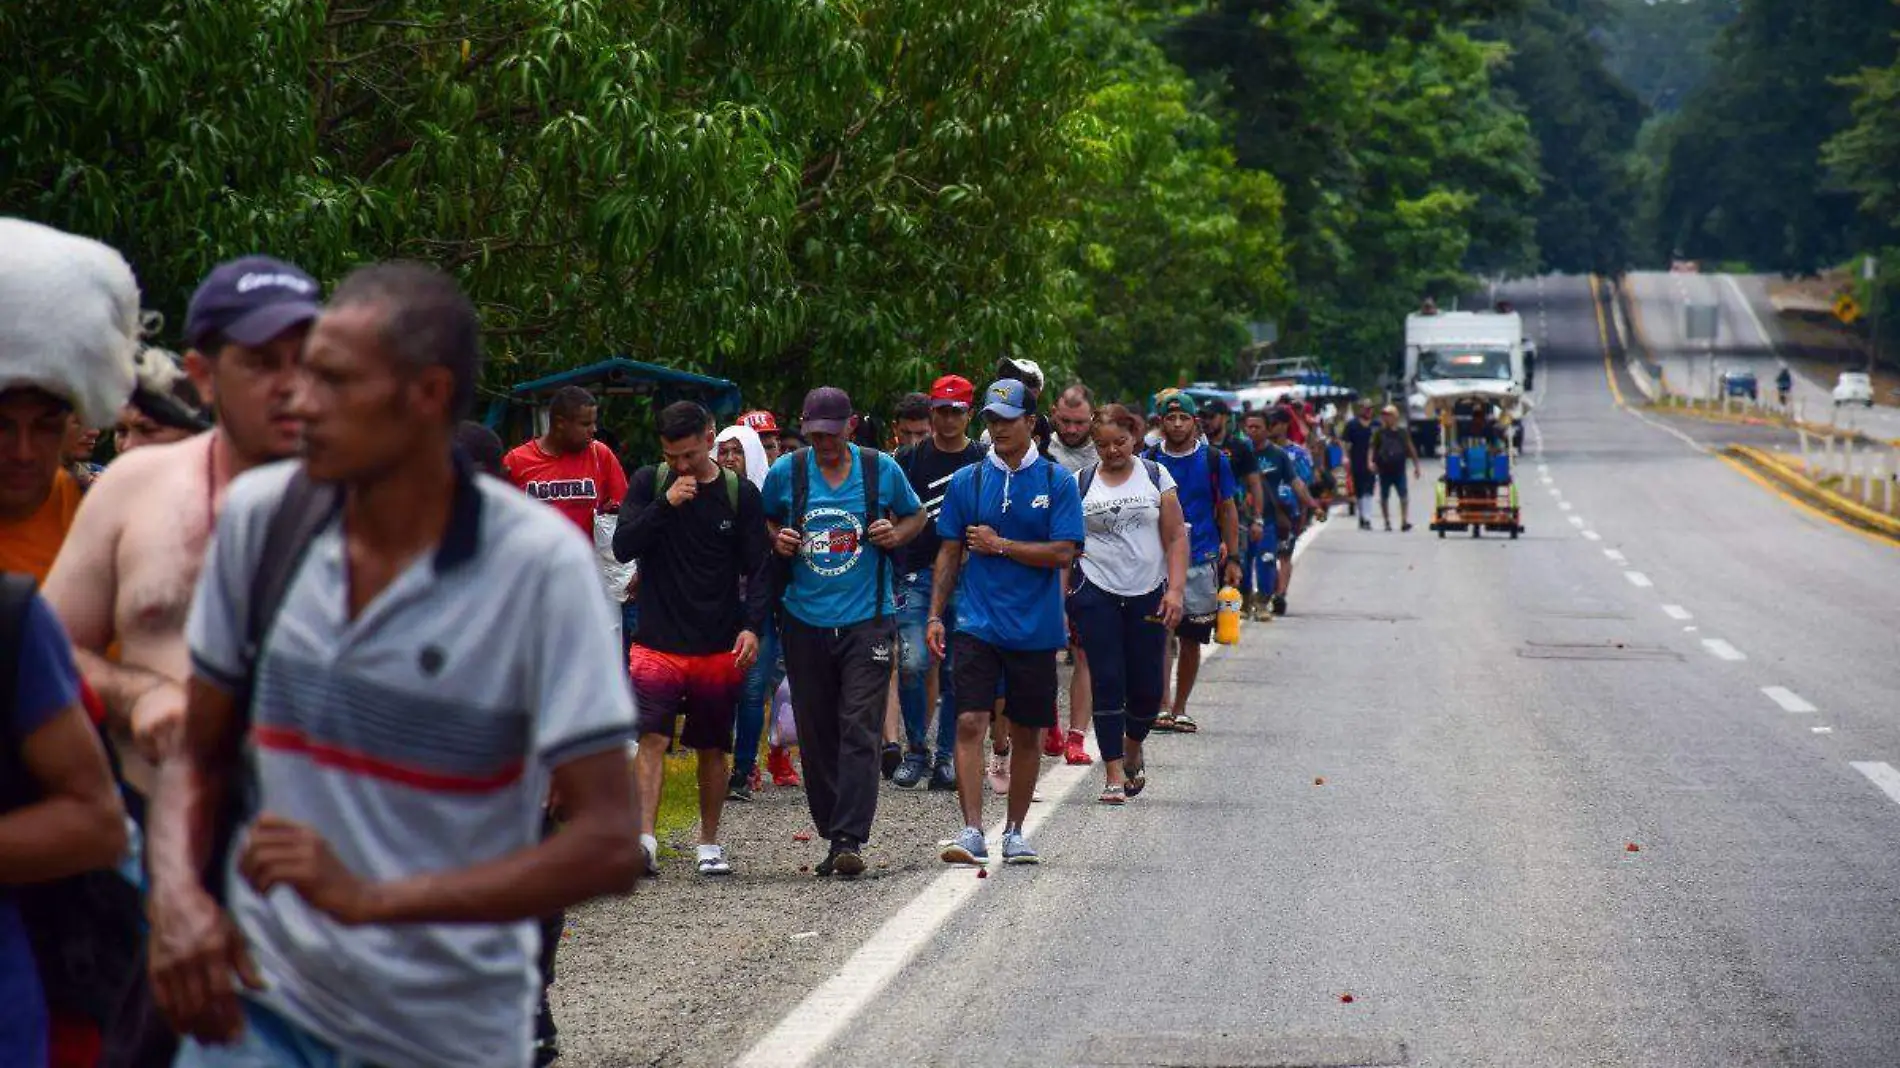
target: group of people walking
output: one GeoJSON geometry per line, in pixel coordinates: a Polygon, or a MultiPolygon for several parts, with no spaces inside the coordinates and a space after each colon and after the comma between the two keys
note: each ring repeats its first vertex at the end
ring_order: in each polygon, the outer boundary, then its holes
{"type": "Polygon", "coordinates": [[[694,870],[710,878],[734,873],[720,835],[727,801],[750,798],[773,695],[785,680],[794,727],[773,730],[766,771],[778,785],[802,785],[829,878],[862,874],[883,784],[956,793],[943,861],[1037,863],[1023,828],[1044,758],[1103,763],[1102,804],[1120,805],[1150,789],[1150,734],[1199,729],[1188,708],[1222,583],[1251,584],[1257,603],[1283,611],[1292,540],[1316,510],[1285,433],[1306,424],[1292,409],[1247,414],[1239,436],[1224,412],[1171,389],[1151,398],[1147,419],[1072,384],[1047,407],[1040,367],[1005,358],[982,389],[951,373],[899,404],[892,452],[843,390],[823,385],[806,394],[795,430],[756,410],[726,428],[691,400],[655,413],[659,463],[631,468],[599,439],[600,404],[580,388],[555,395],[544,432],[512,449],[468,418],[482,364],[479,317],[449,275],[415,263],[366,265],[329,293],[293,263],[256,255],[216,266],[191,297],[179,357],[147,345],[132,267],[106,245],[15,219],[0,226],[0,567],[0,651],[12,680],[0,751],[9,772],[0,795],[0,1048],[19,1065],[233,1068],[278,1065],[546,1063],[555,1047],[544,995],[563,909],[659,870],[657,814],[669,747],[693,749],[700,812],[694,870]],[[35,938],[84,931],[88,972],[35,938]],[[117,423],[116,450],[100,470],[85,431],[117,423]],[[1000,841],[984,833],[985,787],[1006,802],[1000,841]],[[1057,660],[1074,660],[1065,716],[1057,660]]]}

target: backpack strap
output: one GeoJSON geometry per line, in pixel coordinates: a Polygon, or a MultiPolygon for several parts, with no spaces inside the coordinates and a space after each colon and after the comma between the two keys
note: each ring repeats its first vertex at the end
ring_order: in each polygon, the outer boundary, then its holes
{"type": "MultiPolygon", "coordinates": [[[[720,467],[724,489],[730,507],[736,517],[738,512],[740,492],[737,474],[728,469],[720,467]]],[[[663,496],[676,478],[671,469],[666,463],[654,464],[655,500],[663,496]]]]}
{"type": "Polygon", "coordinates": [[[810,474],[808,470],[809,456],[809,446],[796,449],[792,455],[794,459],[791,472],[792,486],[792,506],[787,525],[799,530],[803,534],[803,525],[809,497],[810,474]]]}
{"type": "MultiPolygon", "coordinates": [[[[739,510],[740,488],[737,474],[729,469],[721,468],[727,498],[730,507],[736,517],[739,510]]],[[[734,529],[736,534],[737,528],[736,523],[734,529]]]]}
{"type": "MultiPolygon", "coordinates": [[[[879,493],[882,454],[875,448],[860,446],[858,458],[865,505],[864,521],[867,534],[870,526],[881,516],[879,493]]],[[[884,617],[883,608],[888,560],[888,554],[882,549],[869,544],[867,537],[867,546],[876,556],[874,594],[874,621],[881,621],[884,617]]]]}
{"type": "Polygon", "coordinates": [[[1207,454],[1207,464],[1210,483],[1210,500],[1217,506],[1220,501],[1220,480],[1219,476],[1221,451],[1210,443],[1202,445],[1207,454]]]}
{"type": "MultiPolygon", "coordinates": [[[[1096,472],[1099,467],[1099,461],[1083,469],[1077,476],[1079,498],[1085,498],[1094,480],[1096,472]]],[[[1152,462],[1144,459],[1143,463],[1152,468],[1152,462]]]]}
{"type": "Polygon", "coordinates": [[[1148,476],[1158,494],[1160,491],[1160,465],[1154,460],[1143,456],[1141,461],[1148,476]]]}

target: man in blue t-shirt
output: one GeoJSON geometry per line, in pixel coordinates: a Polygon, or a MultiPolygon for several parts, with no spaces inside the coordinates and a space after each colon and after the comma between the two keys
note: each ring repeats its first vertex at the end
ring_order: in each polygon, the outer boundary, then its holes
{"type": "Polygon", "coordinates": [[[0,713],[0,744],[9,749],[0,763],[0,841],[14,844],[0,849],[0,984],[0,1045],[8,1064],[47,1064],[49,1023],[45,995],[12,887],[51,881],[116,864],[127,846],[125,814],[102,748],[79,700],[79,676],[66,634],[47,604],[36,594],[15,587],[0,598],[0,609],[13,617],[0,631],[13,634],[16,674],[7,709],[0,713]],[[54,818],[49,806],[62,805],[67,815],[54,818]]]}
{"type": "Polygon", "coordinates": [[[955,472],[936,523],[943,542],[936,559],[927,641],[940,658],[947,651],[943,611],[954,587],[958,612],[952,662],[954,693],[964,701],[958,717],[955,768],[964,828],[941,855],[946,862],[979,865],[989,860],[982,829],[982,749],[1000,682],[1008,695],[1011,772],[1002,849],[1005,864],[1037,863],[1038,857],[1021,832],[1040,768],[1038,733],[1057,725],[1057,652],[1068,644],[1060,575],[1076,558],[1085,534],[1075,477],[1037,450],[1032,395],[1022,381],[1003,378],[985,390],[983,416],[993,444],[989,457],[955,472]]]}
{"type": "Polygon", "coordinates": [[[1161,442],[1146,455],[1165,466],[1174,480],[1189,532],[1189,567],[1184,595],[1185,617],[1175,630],[1179,641],[1178,668],[1171,702],[1156,721],[1155,730],[1193,733],[1199,728],[1185,710],[1200,667],[1201,647],[1212,640],[1219,584],[1239,586],[1241,560],[1237,503],[1238,486],[1227,457],[1202,439],[1195,399],[1187,393],[1177,391],[1158,398],[1155,408],[1161,420],[1161,442]]]}
{"type": "Polygon", "coordinates": [[[830,843],[828,854],[815,870],[819,876],[861,874],[865,867],[861,852],[874,819],[880,773],[882,726],[894,661],[895,611],[892,580],[898,568],[889,555],[916,536],[927,520],[920,501],[893,458],[849,442],[857,420],[847,393],[834,387],[819,387],[806,396],[800,427],[811,446],[780,457],[767,476],[762,496],[776,554],[788,563],[789,578],[781,599],[782,646],[797,727],[808,804],[818,833],[830,843]],[[875,487],[875,502],[866,502],[866,481],[875,487]]]}

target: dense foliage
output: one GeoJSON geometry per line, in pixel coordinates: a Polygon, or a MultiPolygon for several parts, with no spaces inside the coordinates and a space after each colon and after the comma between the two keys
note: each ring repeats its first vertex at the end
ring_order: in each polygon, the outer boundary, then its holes
{"type": "Polygon", "coordinates": [[[1618,261],[1618,151],[1630,108],[1580,41],[1571,0],[1205,0],[491,0],[481,5],[432,0],[16,0],[0,10],[0,207],[113,241],[135,262],[150,305],[177,319],[195,279],[219,257],[268,249],[333,280],[355,262],[401,255],[445,264],[464,280],[490,325],[493,385],[616,352],[726,375],[769,404],[829,379],[878,404],[948,368],[975,375],[1011,351],[1129,396],[1189,375],[1227,374],[1252,322],[1280,322],[1288,351],[1322,355],[1363,380],[1389,357],[1399,318],[1423,295],[1461,292],[1473,275],[1618,261]]]}

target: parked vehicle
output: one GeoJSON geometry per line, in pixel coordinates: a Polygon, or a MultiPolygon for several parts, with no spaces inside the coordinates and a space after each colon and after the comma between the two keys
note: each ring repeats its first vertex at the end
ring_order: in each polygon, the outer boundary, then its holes
{"type": "Polygon", "coordinates": [[[1860,404],[1870,408],[1874,405],[1874,392],[1871,375],[1860,372],[1841,372],[1832,393],[1833,402],[1836,407],[1846,404],[1860,404]]]}
{"type": "Polygon", "coordinates": [[[1756,374],[1750,370],[1728,370],[1721,375],[1721,390],[1723,397],[1744,397],[1751,401],[1759,401],[1759,386],[1756,374]]]}

